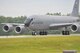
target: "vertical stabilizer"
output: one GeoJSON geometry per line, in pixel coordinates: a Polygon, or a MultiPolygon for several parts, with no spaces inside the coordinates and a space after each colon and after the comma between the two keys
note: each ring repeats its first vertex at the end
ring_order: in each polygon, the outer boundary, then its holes
{"type": "Polygon", "coordinates": [[[78,17],[79,13],[79,0],[75,0],[75,2],[72,13],[71,12],[71,16],[73,16],[78,17]]]}

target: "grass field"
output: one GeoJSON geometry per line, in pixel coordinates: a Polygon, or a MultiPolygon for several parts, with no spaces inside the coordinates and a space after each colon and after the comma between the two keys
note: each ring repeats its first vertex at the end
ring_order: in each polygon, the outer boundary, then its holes
{"type": "Polygon", "coordinates": [[[77,50],[78,52],[79,53],[80,53],[80,36],[51,36],[53,37],[49,36],[51,37],[47,36],[49,37],[38,37],[24,38],[1,38],[0,41],[0,53],[62,53],[63,50],[77,50]]]}

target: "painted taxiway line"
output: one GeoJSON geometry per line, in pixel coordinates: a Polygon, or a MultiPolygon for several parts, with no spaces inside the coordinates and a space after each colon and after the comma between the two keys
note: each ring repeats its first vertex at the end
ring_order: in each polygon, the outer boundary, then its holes
{"type": "Polygon", "coordinates": [[[48,37],[46,36],[37,36],[39,35],[35,36],[33,36],[29,35],[31,36],[23,35],[25,36],[21,35],[23,36],[0,36],[0,38],[27,38],[38,37],[48,37]]]}
{"type": "Polygon", "coordinates": [[[80,36],[80,34],[74,34],[70,35],[40,35],[42,36],[38,35],[34,36],[30,35],[26,35],[14,36],[0,36],[0,38],[27,38],[38,37],[47,37],[58,36],[80,36]]]}

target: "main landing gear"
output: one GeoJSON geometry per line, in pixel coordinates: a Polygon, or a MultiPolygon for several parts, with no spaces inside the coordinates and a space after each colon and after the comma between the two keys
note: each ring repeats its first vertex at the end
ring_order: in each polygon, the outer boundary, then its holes
{"type": "Polygon", "coordinates": [[[62,35],[70,35],[70,32],[68,31],[62,31],[62,35]]]}
{"type": "Polygon", "coordinates": [[[64,30],[62,31],[62,35],[70,35],[70,33],[67,27],[64,27],[64,30]]]}
{"type": "Polygon", "coordinates": [[[47,32],[45,31],[41,31],[40,30],[39,35],[47,35],[47,32]]]}
{"type": "Polygon", "coordinates": [[[37,33],[34,31],[33,30],[32,35],[39,35],[37,34],[42,35],[46,35],[49,34],[45,31],[41,31],[37,33]]]}

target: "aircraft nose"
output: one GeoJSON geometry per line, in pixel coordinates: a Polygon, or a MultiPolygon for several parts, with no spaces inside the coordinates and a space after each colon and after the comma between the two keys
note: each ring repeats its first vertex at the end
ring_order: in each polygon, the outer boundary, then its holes
{"type": "Polygon", "coordinates": [[[29,27],[30,24],[33,19],[34,18],[29,18],[27,19],[26,19],[24,23],[25,25],[25,26],[29,27]]]}

